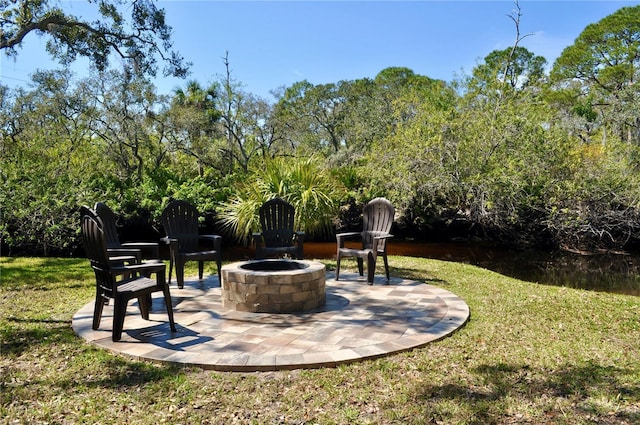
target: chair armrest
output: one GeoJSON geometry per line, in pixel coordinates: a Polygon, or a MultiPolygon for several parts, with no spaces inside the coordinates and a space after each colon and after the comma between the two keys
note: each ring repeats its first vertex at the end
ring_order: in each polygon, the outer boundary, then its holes
{"type": "Polygon", "coordinates": [[[336,234],[337,239],[338,238],[345,239],[356,237],[360,237],[363,235],[359,232],[348,232],[344,233],[340,233],[336,234]]]}
{"type": "Polygon", "coordinates": [[[124,248],[107,248],[107,253],[111,256],[130,256],[139,257],[141,253],[140,249],[134,248],[126,248],[122,247],[124,248]]]}
{"type": "Polygon", "coordinates": [[[377,251],[378,245],[381,243],[379,242],[395,237],[391,234],[380,234],[373,237],[373,241],[372,248],[375,251],[377,251]]]}
{"type": "Polygon", "coordinates": [[[298,243],[300,244],[304,242],[306,234],[302,231],[295,231],[294,234],[298,243]]]}
{"type": "Polygon", "coordinates": [[[155,242],[127,242],[121,244],[122,247],[137,248],[149,248],[156,247],[159,245],[155,242]]]}
{"type": "Polygon", "coordinates": [[[222,239],[222,237],[218,235],[200,235],[199,238],[200,240],[211,241],[213,242],[214,249],[217,251],[221,251],[220,250],[222,239]]]}
{"type": "Polygon", "coordinates": [[[140,261],[139,257],[134,255],[118,255],[114,256],[109,256],[109,263],[111,264],[115,263],[115,264],[127,262],[130,263],[139,263],[140,261]]]}
{"type": "Polygon", "coordinates": [[[167,236],[168,237],[163,237],[159,240],[162,242],[169,245],[174,246],[178,244],[178,239],[174,238],[171,238],[167,236]]]}
{"type": "Polygon", "coordinates": [[[198,238],[202,241],[209,241],[213,242],[213,249],[219,253],[220,253],[220,249],[222,246],[222,236],[218,235],[200,235],[198,238]]]}
{"type": "Polygon", "coordinates": [[[140,263],[128,265],[116,266],[111,268],[112,272],[117,275],[129,274],[134,273],[164,273],[166,269],[166,265],[162,262],[143,262],[145,263],[140,263]]]}
{"type": "Polygon", "coordinates": [[[107,253],[109,257],[109,261],[113,263],[115,262],[119,262],[140,263],[142,260],[142,253],[140,249],[112,248],[108,248],[107,253]]]}
{"type": "Polygon", "coordinates": [[[342,233],[336,234],[336,236],[337,242],[339,247],[344,247],[344,242],[347,240],[362,238],[362,234],[359,232],[345,232],[347,233],[342,233]]]}

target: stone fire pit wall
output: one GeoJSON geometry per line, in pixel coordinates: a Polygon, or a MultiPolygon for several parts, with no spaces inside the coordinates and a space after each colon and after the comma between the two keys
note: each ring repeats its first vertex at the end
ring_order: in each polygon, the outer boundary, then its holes
{"type": "Polygon", "coordinates": [[[238,311],[262,313],[289,313],[310,310],[324,305],[326,300],[325,289],[325,267],[322,263],[304,260],[258,260],[233,263],[222,267],[222,301],[224,307],[238,311]]]}

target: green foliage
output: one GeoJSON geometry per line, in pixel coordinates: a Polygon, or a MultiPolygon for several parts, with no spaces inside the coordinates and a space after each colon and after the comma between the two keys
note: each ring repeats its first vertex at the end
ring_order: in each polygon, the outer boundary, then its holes
{"type": "Polygon", "coordinates": [[[96,13],[101,17],[97,20],[93,21],[77,17],[64,10],[59,3],[46,0],[3,1],[0,17],[0,49],[9,55],[15,55],[23,40],[31,33],[47,37],[47,51],[65,65],[75,60],[77,56],[88,57],[101,72],[108,68],[110,56],[116,55],[130,63],[132,72],[156,76],[158,58],[166,62],[164,73],[184,78],[188,71],[188,66],[183,63],[183,59],[176,51],[172,51],[171,27],[166,24],[164,10],[158,9],[152,1],[136,1],[130,4],[121,0],[103,0],[96,2],[89,2],[97,5],[96,13]],[[121,13],[123,7],[132,14],[129,20],[121,13]]]}
{"type": "Polygon", "coordinates": [[[7,246],[17,248],[19,252],[37,252],[44,255],[60,255],[74,250],[78,247],[75,236],[78,221],[77,210],[78,201],[76,193],[68,193],[68,187],[75,185],[78,181],[63,177],[52,179],[46,175],[40,175],[27,178],[19,177],[15,178],[11,177],[3,181],[5,188],[0,194],[0,203],[3,207],[0,228],[0,235],[7,246]]]}
{"type": "MultiPolygon", "coordinates": [[[[632,110],[637,110],[639,104],[637,82],[640,69],[640,6],[625,7],[595,23],[588,25],[571,46],[567,47],[555,62],[550,75],[552,80],[561,91],[568,91],[572,96],[572,104],[597,106],[589,116],[592,120],[599,116],[598,124],[606,131],[612,132],[614,136],[635,143],[640,143],[640,120],[632,110]],[[575,89],[575,84],[579,84],[579,90],[575,89]]],[[[585,111],[579,108],[576,113],[580,114],[585,111]]]]}
{"type": "Polygon", "coordinates": [[[570,177],[558,182],[556,188],[547,195],[546,204],[549,210],[546,225],[559,245],[572,249],[588,251],[612,249],[618,249],[639,231],[640,178],[637,173],[630,173],[639,154],[637,146],[618,141],[602,145],[579,145],[574,147],[569,154],[572,163],[567,165],[572,168],[570,177]]]}
{"type": "Polygon", "coordinates": [[[477,66],[473,71],[473,80],[474,84],[493,86],[498,82],[507,83],[513,88],[524,88],[531,84],[537,84],[544,76],[544,68],[547,62],[543,57],[535,55],[525,48],[518,46],[515,48],[509,48],[498,51],[494,51],[485,57],[484,63],[477,66]]]}
{"type": "Polygon", "coordinates": [[[444,168],[452,147],[444,136],[447,132],[454,115],[454,99],[449,88],[441,84],[434,84],[429,86],[407,87],[395,91],[395,98],[390,105],[390,116],[394,123],[394,131],[389,133],[386,137],[378,139],[373,143],[360,171],[360,179],[366,183],[365,197],[386,196],[398,205],[400,209],[405,208],[416,198],[428,203],[437,199],[451,188],[448,173],[444,168]]]}
{"type": "Polygon", "coordinates": [[[337,215],[338,203],[342,196],[342,190],[338,183],[322,165],[318,158],[277,158],[266,161],[263,168],[254,171],[243,184],[239,185],[232,199],[222,205],[219,212],[222,224],[228,234],[243,243],[248,243],[253,232],[259,231],[259,222],[258,209],[267,200],[277,197],[284,199],[296,208],[296,228],[303,230],[311,236],[324,234],[329,231],[332,222],[337,215]]]}
{"type": "Polygon", "coordinates": [[[87,111],[82,90],[72,90],[61,73],[36,73],[38,87],[33,91],[13,98],[5,91],[3,101],[3,115],[9,125],[2,130],[0,165],[3,189],[0,193],[0,204],[2,208],[2,218],[0,230],[4,246],[19,252],[29,251],[47,255],[72,252],[78,245],[75,237],[78,220],[76,211],[89,189],[87,176],[104,172],[107,167],[99,161],[96,148],[82,141],[89,133],[84,117],[87,111]]]}
{"type": "Polygon", "coordinates": [[[206,90],[195,81],[190,81],[187,85],[185,90],[177,89],[172,99],[170,108],[164,117],[166,124],[172,127],[170,142],[171,148],[197,161],[197,170],[199,177],[204,174],[205,167],[213,167],[222,170],[224,165],[218,158],[219,144],[214,141],[222,136],[219,126],[219,122],[221,114],[217,108],[216,101],[218,94],[216,85],[212,85],[206,90]]]}
{"type": "Polygon", "coordinates": [[[204,177],[196,177],[179,183],[172,181],[167,185],[166,193],[162,203],[156,211],[161,211],[168,203],[170,199],[186,200],[196,207],[201,213],[206,212],[213,213],[222,201],[226,200],[229,194],[229,188],[222,187],[218,187],[217,182],[211,180],[204,177]]]}
{"type": "Polygon", "coordinates": [[[640,48],[640,6],[622,8],[598,22],[588,25],[578,37],[572,45],[566,48],[555,62],[550,76],[556,81],[576,78],[611,93],[622,88],[625,84],[636,79],[636,74],[640,65],[640,58],[637,53],[640,48]]]}
{"type": "MultiPolygon", "coordinates": [[[[545,59],[519,46],[490,52],[471,74],[449,84],[420,75],[405,67],[386,67],[376,77],[316,85],[302,80],[282,90],[274,105],[245,91],[229,72],[215,83],[205,87],[193,80],[171,97],[158,96],[153,85],[136,73],[107,70],[74,83],[67,71],[35,72],[32,89],[12,91],[0,85],[0,167],[2,215],[0,225],[3,248],[9,252],[72,253],[78,245],[77,207],[103,200],[126,219],[144,217],[144,225],[153,226],[170,199],[186,199],[212,220],[216,214],[230,236],[245,243],[257,226],[257,208],[270,197],[281,196],[296,207],[300,228],[312,235],[329,236],[342,204],[361,204],[378,195],[389,198],[413,235],[416,228],[445,232],[448,223],[465,223],[484,236],[519,244],[531,242],[585,249],[620,249],[631,243],[640,243],[638,170],[640,162],[640,89],[637,84],[640,7],[626,7],[587,28],[554,64],[550,77],[544,74],[545,59]]],[[[39,22],[49,12],[60,20],[63,13],[42,1],[6,6],[3,43],[18,33],[5,27],[22,13],[27,22],[39,22]]],[[[145,2],[137,2],[133,11],[140,21],[162,25],[163,15],[145,2]]],[[[107,26],[124,21],[116,2],[101,2],[107,26]]]]}
{"type": "Polygon", "coordinates": [[[286,90],[284,96],[279,103],[279,116],[287,122],[287,126],[291,131],[287,136],[303,155],[319,152],[326,156],[339,151],[345,144],[343,123],[345,119],[346,110],[343,106],[343,102],[347,83],[313,85],[306,81],[301,81],[286,90]]]}

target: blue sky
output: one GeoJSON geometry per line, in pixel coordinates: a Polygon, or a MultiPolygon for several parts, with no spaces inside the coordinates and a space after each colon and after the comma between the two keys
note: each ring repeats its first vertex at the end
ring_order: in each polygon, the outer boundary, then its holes
{"type": "MultiPolygon", "coordinates": [[[[166,12],[167,19],[174,31],[174,46],[193,66],[189,79],[194,79],[204,85],[220,79],[225,72],[223,58],[228,51],[232,75],[247,91],[269,99],[270,91],[303,80],[318,84],[376,76],[379,71],[392,66],[406,67],[421,75],[451,81],[456,75],[467,74],[491,51],[511,47],[515,39],[515,26],[509,16],[516,9],[513,1],[273,1],[195,1],[166,0],[157,2],[166,12]]],[[[622,7],[639,5],[640,1],[533,1],[521,0],[520,34],[530,34],[520,44],[553,63],[565,47],[569,46],[588,24],[596,22],[622,7]]],[[[35,69],[56,68],[56,63],[48,58],[44,49],[45,40],[31,33],[15,61],[0,55],[0,81],[8,86],[23,85],[35,69]]],[[[155,82],[160,92],[169,93],[187,82],[172,78],[158,78],[155,82]]],[[[61,0],[60,4],[80,17],[88,12],[86,1],[61,0]]],[[[86,63],[80,62],[73,69],[79,77],[87,71],[86,63]]]]}

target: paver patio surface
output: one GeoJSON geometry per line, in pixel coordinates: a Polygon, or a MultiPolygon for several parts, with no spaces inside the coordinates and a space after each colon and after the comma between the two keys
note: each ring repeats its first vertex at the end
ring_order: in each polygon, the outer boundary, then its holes
{"type": "Polygon", "coordinates": [[[374,358],[420,347],[450,335],[466,323],[470,314],[468,305],[455,294],[434,285],[392,277],[389,283],[381,276],[377,276],[373,286],[367,285],[365,279],[354,273],[342,273],[339,282],[331,271],[326,273],[326,306],[305,312],[281,314],[238,312],[222,307],[221,289],[216,275],[199,281],[197,277],[185,278],[185,289],[179,289],[173,284],[171,289],[177,333],[171,333],[160,293],[155,294],[149,322],[141,318],[135,301],[130,303],[124,325],[122,341],[111,342],[112,304],[105,306],[100,329],[92,330],[93,300],[82,308],[73,316],[72,327],[77,334],[92,344],[137,360],[172,363],[222,371],[264,371],[326,367],[374,358]]]}

